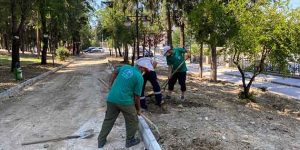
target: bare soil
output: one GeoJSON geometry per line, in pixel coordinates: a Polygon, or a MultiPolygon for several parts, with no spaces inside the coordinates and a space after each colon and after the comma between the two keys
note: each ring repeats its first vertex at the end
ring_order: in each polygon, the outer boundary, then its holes
{"type": "MultiPolygon", "coordinates": [[[[187,149],[196,150],[235,150],[239,149],[276,150],[280,149],[296,150],[300,149],[300,102],[294,99],[290,99],[266,92],[259,91],[254,89],[256,103],[252,103],[238,98],[240,87],[236,85],[222,81],[215,83],[205,79],[200,79],[196,76],[192,75],[188,75],[187,84],[186,100],[183,102],[179,101],[180,88],[178,83],[171,100],[166,101],[166,104],[162,107],[165,109],[160,109],[154,105],[154,96],[149,101],[149,111],[147,114],[151,119],[159,127],[162,137],[158,140],[164,150],[183,150],[187,149]]],[[[166,70],[159,67],[158,72],[160,82],[166,79],[166,70]]],[[[151,86],[148,82],[147,91],[151,91],[151,86]]]]}

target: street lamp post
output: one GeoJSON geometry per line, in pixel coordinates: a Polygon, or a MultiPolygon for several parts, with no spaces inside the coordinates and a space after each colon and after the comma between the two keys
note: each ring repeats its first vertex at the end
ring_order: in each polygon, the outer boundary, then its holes
{"type": "MultiPolygon", "coordinates": [[[[138,14],[138,7],[137,8],[136,15],[134,16],[127,16],[126,22],[124,22],[124,23],[125,26],[129,27],[131,26],[131,22],[130,18],[133,17],[135,17],[136,25],[135,23],[136,35],[135,44],[135,48],[137,52],[137,55],[138,59],[140,55],[139,54],[139,28],[138,24],[139,22],[139,18],[144,18],[143,20],[146,25],[147,20],[147,16],[139,15],[138,14]]],[[[132,65],[134,65],[135,55],[135,50],[133,50],[132,59],[132,65]]],[[[138,4],[136,5],[138,6],[138,4]]]]}
{"type": "MultiPolygon", "coordinates": [[[[136,0],[136,19],[135,17],[136,21],[136,28],[135,26],[136,30],[136,46],[137,54],[137,58],[139,58],[139,31],[138,28],[139,30],[138,23],[139,23],[138,20],[139,20],[138,17],[138,8],[139,10],[138,4],[138,0],[136,0]]],[[[133,59],[132,64],[134,64],[134,60],[133,59]]]]}

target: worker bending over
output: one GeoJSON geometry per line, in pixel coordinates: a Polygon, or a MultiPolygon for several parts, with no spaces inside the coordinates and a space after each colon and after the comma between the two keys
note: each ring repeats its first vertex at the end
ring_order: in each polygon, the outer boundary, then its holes
{"type": "Polygon", "coordinates": [[[157,67],[157,62],[151,59],[151,58],[144,57],[137,60],[137,64],[139,64],[147,68],[147,70],[143,75],[144,82],[143,87],[142,94],[140,100],[141,98],[141,108],[145,109],[146,110],[148,109],[146,99],[144,94],[145,90],[145,88],[147,81],[150,81],[151,84],[153,89],[156,101],[156,105],[161,106],[162,101],[162,97],[161,90],[160,86],[157,80],[157,75],[155,71],[156,65],[157,67]]]}
{"type": "Polygon", "coordinates": [[[126,129],[126,146],[127,148],[135,145],[139,143],[140,139],[136,138],[135,135],[138,129],[138,119],[137,114],[141,114],[140,103],[140,97],[142,92],[143,86],[144,80],[143,82],[142,72],[148,70],[144,67],[139,65],[135,66],[125,65],[113,72],[112,76],[112,80],[110,82],[111,89],[110,90],[107,97],[107,109],[101,131],[98,137],[98,148],[103,148],[106,142],[106,139],[112,128],[120,112],[122,112],[125,119],[126,129]]]}

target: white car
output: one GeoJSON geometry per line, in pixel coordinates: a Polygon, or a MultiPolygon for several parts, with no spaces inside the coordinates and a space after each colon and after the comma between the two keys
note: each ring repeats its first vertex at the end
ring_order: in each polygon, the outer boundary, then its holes
{"type": "Polygon", "coordinates": [[[103,53],[104,51],[104,49],[100,47],[96,47],[92,49],[91,48],[90,53],[95,53],[99,52],[103,53]]]}

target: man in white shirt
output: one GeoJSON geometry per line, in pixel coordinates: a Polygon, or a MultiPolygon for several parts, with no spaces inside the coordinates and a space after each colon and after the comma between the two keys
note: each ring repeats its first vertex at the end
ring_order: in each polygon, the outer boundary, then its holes
{"type": "Polygon", "coordinates": [[[162,98],[161,89],[159,84],[157,80],[157,76],[155,70],[156,65],[157,67],[157,62],[151,59],[151,58],[144,57],[137,60],[137,64],[138,64],[148,69],[147,70],[143,75],[144,81],[144,83],[142,93],[140,98],[141,104],[141,108],[145,109],[146,111],[148,108],[146,102],[145,96],[144,94],[145,88],[147,81],[150,81],[151,85],[152,85],[156,101],[156,105],[161,106],[162,98]]]}

